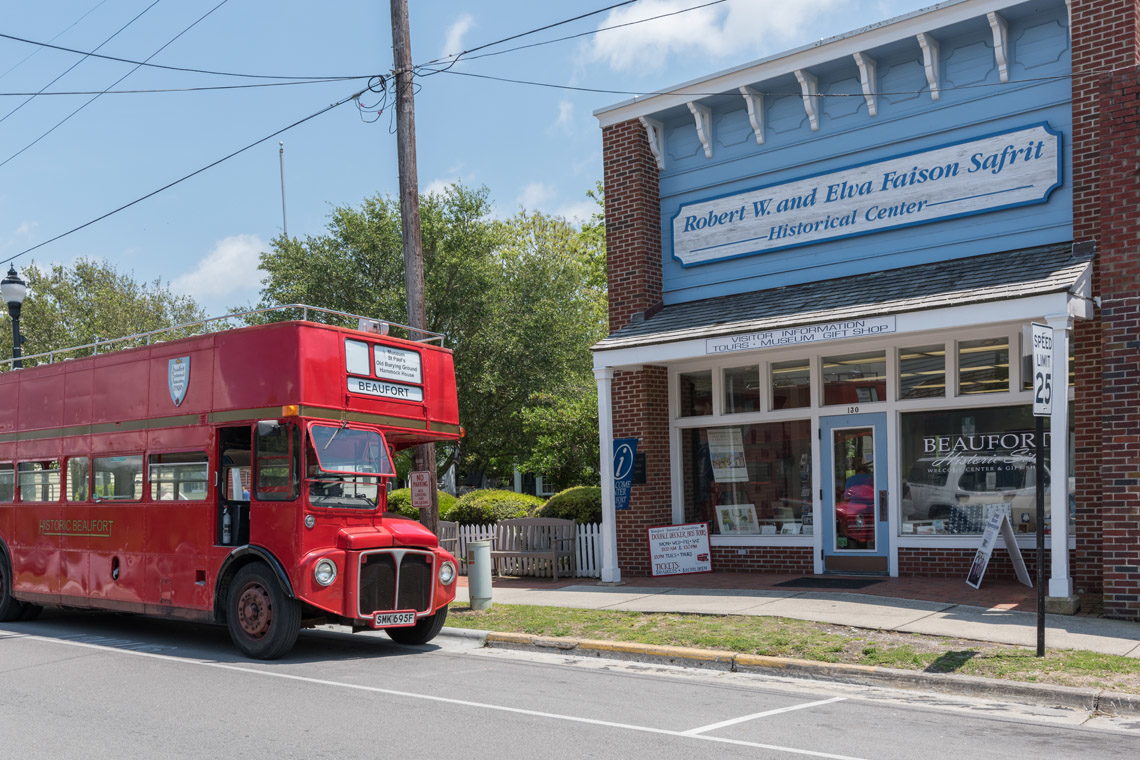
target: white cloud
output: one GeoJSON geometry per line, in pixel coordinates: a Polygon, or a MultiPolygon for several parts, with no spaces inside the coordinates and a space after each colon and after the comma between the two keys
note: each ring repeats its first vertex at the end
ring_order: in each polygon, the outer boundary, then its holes
{"type": "Polygon", "coordinates": [[[192,296],[210,315],[219,314],[229,307],[241,305],[255,297],[261,285],[264,273],[258,270],[260,253],[268,249],[267,244],[257,235],[241,234],[224,238],[216,243],[211,251],[201,259],[193,270],[174,279],[170,284],[173,290],[192,296]]]}
{"type": "Polygon", "coordinates": [[[554,210],[553,215],[562,217],[569,221],[577,224],[581,224],[590,220],[593,214],[599,210],[597,203],[591,199],[587,198],[580,201],[568,204],[554,210]]]}
{"type": "Polygon", "coordinates": [[[448,177],[446,178],[438,178],[430,182],[425,186],[421,187],[420,194],[425,196],[433,194],[440,195],[450,186],[459,182],[459,178],[455,177],[448,177]]]}
{"type": "Polygon", "coordinates": [[[558,105],[558,114],[553,127],[569,134],[572,130],[574,113],[574,103],[567,99],[562,99],[558,105]]]}
{"type": "MultiPolygon", "coordinates": [[[[622,71],[662,68],[668,55],[697,54],[715,58],[738,56],[741,52],[756,51],[767,45],[805,37],[810,26],[816,25],[826,13],[847,4],[850,0],[729,0],[721,4],[597,34],[588,48],[588,57],[622,71]]],[[[636,4],[611,11],[598,26],[607,27],[678,11],[692,6],[691,0],[644,0],[636,4]]]]}
{"type": "Polygon", "coordinates": [[[554,196],[554,188],[547,184],[537,180],[526,185],[516,200],[516,204],[524,209],[531,211],[540,210],[540,206],[547,204],[554,196]]]}
{"type": "Polygon", "coordinates": [[[443,48],[441,52],[441,56],[446,58],[451,57],[463,51],[464,39],[466,35],[474,25],[474,18],[469,14],[463,14],[454,22],[449,27],[447,31],[443,48]]]}
{"type": "Polygon", "coordinates": [[[39,226],[39,223],[34,221],[25,221],[18,226],[14,234],[18,237],[23,238],[29,237],[34,230],[39,226]]]}

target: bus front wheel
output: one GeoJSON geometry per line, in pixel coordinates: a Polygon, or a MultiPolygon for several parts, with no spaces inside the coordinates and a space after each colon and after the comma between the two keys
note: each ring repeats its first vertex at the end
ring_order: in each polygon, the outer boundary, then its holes
{"type": "Polygon", "coordinates": [[[448,609],[446,605],[433,615],[424,617],[413,626],[389,628],[384,629],[388,636],[398,643],[406,645],[418,645],[426,643],[438,635],[443,626],[447,616],[448,609]]]}
{"type": "Polygon", "coordinates": [[[299,634],[301,617],[300,604],[286,594],[270,569],[263,564],[253,563],[243,567],[237,572],[229,586],[226,609],[227,626],[233,643],[246,656],[257,659],[274,659],[283,655],[293,647],[299,634]]]}

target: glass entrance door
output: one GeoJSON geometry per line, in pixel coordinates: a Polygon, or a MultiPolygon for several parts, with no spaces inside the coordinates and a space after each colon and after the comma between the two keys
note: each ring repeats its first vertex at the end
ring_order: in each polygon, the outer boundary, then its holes
{"type": "Polygon", "coordinates": [[[825,572],[888,572],[888,520],[885,413],[873,413],[821,418],[821,451],[823,463],[823,555],[825,572]]]}

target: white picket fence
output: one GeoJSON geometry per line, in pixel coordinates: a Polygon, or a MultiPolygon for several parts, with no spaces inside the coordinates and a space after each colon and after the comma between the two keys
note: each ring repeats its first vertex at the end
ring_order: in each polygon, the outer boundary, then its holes
{"type": "MultiPolygon", "coordinates": [[[[577,568],[576,577],[601,577],[601,525],[594,523],[577,525],[577,555],[576,560],[577,568]]],[[[459,525],[459,542],[457,556],[467,557],[467,543],[472,541],[491,540],[494,535],[494,524],[485,525],[459,525]]]]}

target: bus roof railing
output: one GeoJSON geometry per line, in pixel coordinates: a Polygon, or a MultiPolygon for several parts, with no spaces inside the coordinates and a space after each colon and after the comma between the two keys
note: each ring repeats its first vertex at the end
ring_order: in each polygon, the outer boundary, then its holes
{"type": "MultiPolygon", "coordinates": [[[[38,360],[39,364],[53,364],[57,357],[75,352],[90,351],[90,355],[95,355],[108,348],[112,350],[120,344],[141,341],[143,345],[150,345],[156,337],[167,333],[190,330],[220,323],[229,323],[231,320],[287,310],[300,310],[302,321],[309,321],[310,313],[328,315],[356,321],[358,329],[386,336],[392,328],[406,331],[409,340],[418,342],[443,344],[444,335],[430,331],[386,320],[382,320],[330,309],[302,304],[287,304],[233,313],[175,325],[115,338],[103,339],[96,338],[94,342],[20,357],[21,361],[38,360]]],[[[0,365],[10,370],[16,358],[0,359],[0,365]]],[[[220,330],[199,330],[177,338],[222,331],[220,330]]],[[[241,326],[254,326],[257,322],[241,326]]]]}

